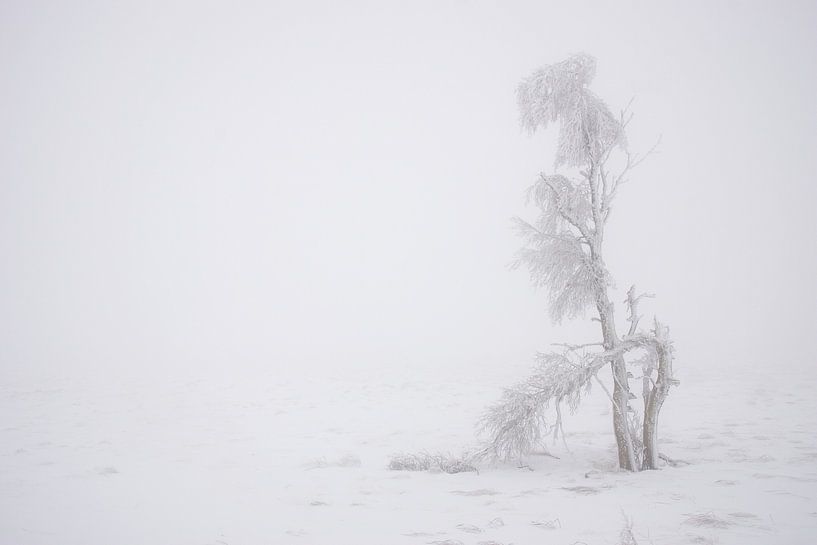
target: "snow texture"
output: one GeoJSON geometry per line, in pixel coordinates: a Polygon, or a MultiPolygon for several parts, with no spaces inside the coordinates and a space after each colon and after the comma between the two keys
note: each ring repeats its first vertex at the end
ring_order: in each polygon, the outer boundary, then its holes
{"type": "Polygon", "coordinates": [[[521,374],[524,365],[481,370],[467,377],[439,372],[306,377],[262,376],[244,379],[171,379],[162,384],[123,379],[117,384],[87,379],[3,385],[0,394],[2,451],[0,455],[0,543],[35,545],[143,544],[148,543],[234,544],[305,543],[312,545],[455,542],[467,543],[615,543],[623,528],[622,512],[632,520],[632,532],[639,543],[811,544],[817,519],[817,411],[814,376],[781,370],[772,375],[755,370],[693,369],[666,408],[662,422],[662,453],[690,464],[644,473],[617,472],[608,399],[596,388],[575,415],[565,415],[569,453],[559,443],[547,445],[553,456],[531,455],[510,464],[480,464],[480,472],[448,473],[392,471],[387,466],[398,452],[457,452],[475,442],[471,425],[502,384],[521,374]]]}

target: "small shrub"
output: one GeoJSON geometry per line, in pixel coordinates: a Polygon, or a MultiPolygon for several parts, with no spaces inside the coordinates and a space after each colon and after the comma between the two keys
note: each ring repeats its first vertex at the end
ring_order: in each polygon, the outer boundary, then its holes
{"type": "Polygon", "coordinates": [[[450,474],[466,472],[477,472],[477,468],[471,464],[467,456],[453,456],[449,454],[409,453],[401,453],[393,456],[389,462],[388,469],[395,471],[438,471],[450,474]]]}

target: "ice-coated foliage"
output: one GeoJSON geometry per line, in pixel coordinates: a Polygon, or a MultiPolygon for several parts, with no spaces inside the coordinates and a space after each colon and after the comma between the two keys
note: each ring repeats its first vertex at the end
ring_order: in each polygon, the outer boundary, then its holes
{"type": "Polygon", "coordinates": [[[598,275],[604,275],[603,271],[596,272],[579,241],[565,231],[550,235],[517,218],[517,229],[527,241],[527,245],[517,252],[513,267],[525,266],[528,270],[533,284],[548,289],[548,307],[551,318],[554,322],[561,322],[563,318],[576,318],[594,303],[594,283],[598,275]]]}
{"type": "Polygon", "coordinates": [[[486,412],[479,424],[480,431],[488,434],[492,438],[481,453],[482,457],[506,460],[534,451],[541,443],[542,438],[548,427],[546,412],[551,405],[565,402],[572,411],[577,408],[583,393],[589,390],[591,380],[599,367],[597,356],[588,354],[582,355],[575,351],[568,351],[564,353],[540,353],[536,355],[536,365],[533,374],[523,381],[505,390],[501,399],[486,412]]]}
{"type": "Polygon", "coordinates": [[[569,167],[586,165],[594,158],[598,158],[614,146],[625,144],[623,125],[602,100],[587,88],[595,75],[595,58],[585,54],[578,54],[558,63],[539,69],[521,83],[517,89],[517,101],[523,128],[532,133],[538,128],[546,128],[551,123],[560,122],[558,146],[555,161],[555,169],[563,165],[569,167]]]}
{"type": "Polygon", "coordinates": [[[528,189],[526,193],[526,200],[528,204],[532,203],[539,208],[542,213],[539,226],[544,232],[553,233],[566,229],[573,225],[579,225],[587,229],[592,219],[591,195],[586,184],[575,182],[560,174],[548,175],[542,174],[528,189]]]}
{"type": "Polygon", "coordinates": [[[594,291],[599,283],[604,284],[608,282],[607,271],[597,262],[593,262],[589,253],[589,242],[583,233],[591,236],[592,208],[589,188],[585,185],[575,183],[563,175],[543,175],[528,189],[527,200],[538,207],[540,214],[534,225],[515,217],[515,228],[526,244],[516,254],[512,267],[526,266],[534,286],[547,288],[549,296],[549,312],[553,321],[558,323],[564,318],[576,318],[594,304],[594,291]]]}
{"type": "Polygon", "coordinates": [[[516,227],[526,244],[517,254],[513,267],[526,266],[535,286],[548,288],[550,317],[557,323],[566,318],[577,318],[596,302],[595,297],[599,289],[609,284],[609,276],[600,258],[591,259],[592,244],[600,241],[603,226],[596,223],[605,219],[601,204],[608,201],[609,194],[599,194],[599,172],[591,169],[616,146],[623,146],[625,140],[623,123],[612,114],[606,104],[587,88],[595,73],[595,60],[587,55],[576,55],[562,62],[540,69],[521,83],[517,91],[522,126],[531,132],[557,122],[560,129],[556,165],[588,168],[577,180],[561,174],[541,175],[528,191],[527,200],[539,209],[539,216],[534,225],[517,218],[516,227]],[[599,213],[594,216],[594,205],[599,213]]]}

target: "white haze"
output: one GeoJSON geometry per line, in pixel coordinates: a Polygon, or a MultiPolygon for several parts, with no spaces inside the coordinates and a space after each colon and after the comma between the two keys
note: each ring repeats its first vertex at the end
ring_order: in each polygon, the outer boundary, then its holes
{"type": "Polygon", "coordinates": [[[630,148],[644,152],[662,135],[660,153],[638,168],[619,196],[608,232],[608,264],[622,292],[632,283],[658,296],[650,306],[673,330],[681,376],[698,366],[812,366],[817,326],[817,221],[815,217],[817,170],[817,8],[811,2],[697,2],[667,3],[502,2],[320,3],[4,2],[0,12],[0,378],[224,373],[252,375],[262,369],[296,374],[408,368],[469,371],[528,362],[534,351],[566,338],[597,340],[594,324],[554,326],[548,322],[544,293],[533,291],[524,272],[506,270],[517,245],[508,218],[527,214],[522,193],[539,171],[551,169],[553,134],[528,137],[519,128],[513,89],[522,77],[573,52],[586,51],[599,59],[594,88],[617,111],[634,98],[630,148]]]}

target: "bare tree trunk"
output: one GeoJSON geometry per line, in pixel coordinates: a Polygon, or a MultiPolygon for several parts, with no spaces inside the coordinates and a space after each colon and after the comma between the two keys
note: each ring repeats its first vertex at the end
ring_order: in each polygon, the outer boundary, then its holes
{"type": "Polygon", "coordinates": [[[651,388],[651,369],[648,363],[642,366],[642,398],[646,404],[647,399],[648,400],[651,388]]]}
{"type": "Polygon", "coordinates": [[[658,469],[659,454],[657,440],[657,425],[659,412],[669,392],[670,387],[676,382],[672,375],[672,349],[667,336],[667,331],[665,327],[659,324],[656,319],[655,328],[656,348],[658,363],[657,377],[655,385],[651,390],[645,404],[643,428],[643,435],[644,453],[642,469],[658,469]]]}
{"type": "Polygon", "coordinates": [[[626,365],[623,358],[618,358],[612,362],[612,372],[614,380],[613,399],[614,397],[613,417],[614,431],[616,438],[620,468],[629,471],[638,471],[636,457],[628,419],[630,394],[627,379],[626,365]]]}
{"type": "MultiPolygon", "coordinates": [[[[632,471],[638,470],[635,453],[628,420],[630,393],[626,365],[624,357],[616,357],[611,363],[614,385],[612,397],[613,409],[613,422],[618,451],[619,465],[621,469],[632,471]]],[[[617,346],[619,342],[615,327],[615,323],[612,305],[609,300],[606,287],[600,286],[596,294],[597,308],[602,329],[605,350],[611,350],[617,346]]],[[[593,257],[600,259],[596,252],[593,257]]]]}
{"type": "MultiPolygon", "coordinates": [[[[604,223],[599,195],[599,168],[594,158],[587,178],[590,191],[594,229],[589,241],[591,262],[596,275],[595,299],[603,336],[603,345],[606,351],[615,348],[619,343],[614,316],[613,306],[609,299],[605,274],[606,269],[602,255],[602,244],[604,237],[604,223]]],[[[621,469],[632,471],[638,470],[628,417],[630,395],[626,364],[624,358],[620,356],[611,361],[612,373],[614,381],[613,398],[613,422],[618,451],[619,465],[621,469]]]]}

